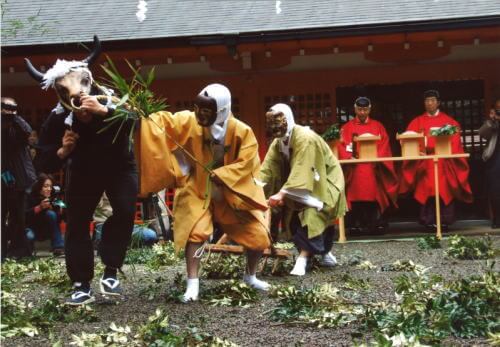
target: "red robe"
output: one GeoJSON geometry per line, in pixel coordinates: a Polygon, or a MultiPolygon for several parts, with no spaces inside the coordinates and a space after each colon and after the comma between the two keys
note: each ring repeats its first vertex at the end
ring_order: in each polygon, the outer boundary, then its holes
{"type": "MultiPolygon", "coordinates": [[[[468,182],[469,167],[466,158],[456,158],[452,159],[440,159],[438,163],[440,197],[447,206],[454,198],[468,203],[472,202],[473,198],[470,186],[468,182]]],[[[421,205],[425,204],[429,197],[435,197],[434,170],[432,160],[412,161],[404,161],[402,167],[402,179],[400,187],[400,192],[405,193],[414,189],[414,197],[421,205]]],[[[421,153],[434,154],[435,141],[434,137],[430,135],[430,127],[441,127],[448,124],[460,127],[459,123],[443,112],[439,112],[436,116],[429,116],[427,112],[413,119],[406,129],[417,132],[423,132],[427,139],[427,145],[425,148],[423,141],[421,144],[421,153]]],[[[452,154],[464,153],[459,131],[451,139],[452,154]]]]}
{"type": "MultiPolygon", "coordinates": [[[[347,201],[350,209],[352,201],[376,201],[382,213],[391,203],[397,207],[398,183],[398,179],[392,161],[387,162],[373,163],[347,164],[342,165],[346,182],[347,201]]],[[[389,138],[383,125],[378,121],[368,118],[367,122],[362,125],[356,117],[347,123],[341,128],[341,140],[338,147],[339,153],[339,159],[352,159],[352,152],[346,151],[346,146],[350,144],[354,133],[360,135],[366,133],[370,133],[374,135],[380,135],[382,139],[377,142],[377,149],[378,157],[391,157],[392,155],[389,143],[389,138]]]]}

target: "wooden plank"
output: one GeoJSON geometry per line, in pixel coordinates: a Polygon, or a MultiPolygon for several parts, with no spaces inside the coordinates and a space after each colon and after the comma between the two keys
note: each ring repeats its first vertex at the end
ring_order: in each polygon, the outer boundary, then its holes
{"type": "Polygon", "coordinates": [[[375,162],[394,161],[417,160],[443,159],[460,158],[466,158],[470,157],[470,153],[464,153],[462,154],[438,155],[427,155],[408,157],[382,157],[370,159],[348,159],[338,160],[342,164],[349,164],[364,163],[375,162]]]}
{"type": "MultiPolygon", "coordinates": [[[[216,244],[208,244],[206,247],[206,251],[211,252],[233,253],[238,254],[242,254],[245,252],[245,248],[241,246],[236,245],[216,244]]],[[[274,249],[274,252],[271,252],[271,249],[267,249],[263,251],[263,256],[278,257],[287,258],[292,256],[292,253],[290,251],[282,249],[274,249]]]]}

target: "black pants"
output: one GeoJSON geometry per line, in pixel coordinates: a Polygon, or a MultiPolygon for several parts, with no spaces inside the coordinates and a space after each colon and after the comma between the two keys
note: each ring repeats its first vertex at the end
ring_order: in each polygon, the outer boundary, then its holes
{"type": "Polygon", "coordinates": [[[335,230],[333,225],[326,228],[322,234],[317,236],[313,238],[308,238],[308,233],[307,226],[303,227],[298,216],[298,212],[294,212],[291,221],[291,228],[293,235],[293,240],[295,245],[299,251],[302,250],[309,252],[311,254],[320,254],[322,255],[328,253],[331,249],[333,245],[333,241],[334,235],[335,230]]]}
{"type": "Polygon", "coordinates": [[[351,209],[348,213],[346,217],[346,226],[350,228],[355,227],[366,229],[374,229],[377,227],[387,227],[387,221],[381,212],[378,203],[374,201],[353,201],[351,204],[351,209]]]}
{"type": "Polygon", "coordinates": [[[99,247],[102,260],[106,266],[118,268],[122,266],[133,229],[135,213],[135,207],[138,191],[138,177],[135,169],[115,171],[100,168],[90,172],[83,172],[71,170],[66,194],[67,204],[67,227],[65,247],[67,272],[72,282],[89,282],[94,276],[94,254],[93,245],[89,231],[89,226],[95,209],[103,193],[106,192],[113,210],[113,215],[107,219],[103,226],[102,237],[99,247]]]}
{"type": "Polygon", "coordinates": [[[496,198],[491,198],[490,201],[491,210],[492,214],[492,224],[499,225],[500,225],[500,199],[496,198]]]}
{"type": "MultiPolygon", "coordinates": [[[[436,216],[435,197],[429,198],[424,205],[421,205],[420,214],[420,224],[425,225],[431,225],[436,224],[436,216]]],[[[455,204],[453,200],[447,206],[440,198],[440,210],[441,224],[448,225],[452,225],[455,221],[455,204]]]]}
{"type": "Polygon", "coordinates": [[[31,250],[25,234],[25,214],[26,194],[25,192],[6,187],[2,184],[1,210],[2,226],[1,230],[2,248],[2,258],[9,254],[15,256],[27,256],[31,255],[31,250]]]}

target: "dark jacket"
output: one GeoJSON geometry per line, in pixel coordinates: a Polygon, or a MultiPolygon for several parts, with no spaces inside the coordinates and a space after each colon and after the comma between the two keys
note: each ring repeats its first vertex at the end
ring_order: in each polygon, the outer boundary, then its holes
{"type": "Polygon", "coordinates": [[[13,188],[19,191],[26,190],[31,187],[36,178],[36,173],[32,161],[28,145],[28,138],[33,129],[29,125],[23,118],[18,115],[14,115],[10,117],[2,117],[2,137],[1,141],[2,149],[2,156],[1,160],[2,172],[9,171],[13,176],[15,180],[13,188]]]}
{"type": "MultiPolygon", "coordinates": [[[[119,124],[115,124],[108,129],[100,133],[98,132],[109,124],[101,117],[95,116],[90,123],[81,123],[74,116],[72,130],[80,135],[75,148],[67,159],[71,159],[70,169],[82,171],[98,170],[115,172],[122,170],[135,169],[135,162],[133,148],[129,143],[130,122],[124,125],[115,140],[115,135],[118,131],[119,124]]],[[[64,122],[69,112],[58,112],[54,110],[43,124],[40,135],[38,147],[39,151],[36,158],[37,169],[44,172],[54,172],[59,170],[65,162],[57,156],[57,151],[62,145],[62,138],[67,127],[64,122]]]]}
{"type": "Polygon", "coordinates": [[[478,131],[479,135],[484,138],[488,141],[488,143],[483,152],[482,157],[485,162],[492,158],[495,152],[497,145],[498,139],[498,135],[500,126],[499,122],[489,119],[485,121],[485,122],[478,131]]]}

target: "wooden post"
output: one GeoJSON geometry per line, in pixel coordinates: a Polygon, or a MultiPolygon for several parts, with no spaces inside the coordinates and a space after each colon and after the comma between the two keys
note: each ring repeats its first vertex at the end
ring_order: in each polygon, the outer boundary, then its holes
{"type": "Polygon", "coordinates": [[[441,228],[440,207],[439,186],[439,181],[438,172],[439,174],[438,165],[439,160],[438,158],[434,158],[433,160],[434,164],[434,171],[435,193],[436,215],[436,224],[437,232],[436,236],[440,241],[442,238],[441,228]]]}
{"type": "Polygon", "coordinates": [[[344,217],[340,217],[338,221],[339,221],[339,238],[338,242],[341,243],[346,243],[345,228],[345,224],[344,217]]]}

